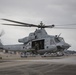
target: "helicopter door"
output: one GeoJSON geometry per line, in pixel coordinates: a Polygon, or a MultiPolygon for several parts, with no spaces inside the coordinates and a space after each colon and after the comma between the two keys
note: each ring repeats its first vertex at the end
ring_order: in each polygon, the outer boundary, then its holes
{"type": "Polygon", "coordinates": [[[34,48],[36,50],[44,49],[44,40],[35,40],[37,41],[32,41],[32,48],[34,48]]]}

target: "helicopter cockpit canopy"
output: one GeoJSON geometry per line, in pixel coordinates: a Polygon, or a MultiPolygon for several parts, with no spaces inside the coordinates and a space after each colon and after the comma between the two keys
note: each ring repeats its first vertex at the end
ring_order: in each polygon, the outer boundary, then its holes
{"type": "Polygon", "coordinates": [[[63,38],[61,37],[59,37],[59,39],[61,42],[65,42],[63,38]]]}
{"type": "Polygon", "coordinates": [[[63,38],[61,37],[57,37],[57,36],[56,34],[55,38],[54,38],[56,43],[63,42],[65,42],[63,38]]]}
{"type": "Polygon", "coordinates": [[[59,38],[55,38],[55,42],[58,43],[60,42],[59,38]]]}

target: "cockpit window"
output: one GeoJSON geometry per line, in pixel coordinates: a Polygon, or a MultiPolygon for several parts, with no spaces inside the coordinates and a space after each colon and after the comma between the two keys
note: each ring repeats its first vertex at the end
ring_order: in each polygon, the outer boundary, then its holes
{"type": "Polygon", "coordinates": [[[62,38],[59,39],[62,41],[64,41],[64,39],[62,38]]]}
{"type": "Polygon", "coordinates": [[[56,43],[63,42],[64,42],[64,39],[61,37],[57,37],[59,38],[55,37],[55,41],[56,43]]]}
{"type": "Polygon", "coordinates": [[[58,43],[60,42],[60,39],[59,38],[55,38],[55,42],[58,43]]]}

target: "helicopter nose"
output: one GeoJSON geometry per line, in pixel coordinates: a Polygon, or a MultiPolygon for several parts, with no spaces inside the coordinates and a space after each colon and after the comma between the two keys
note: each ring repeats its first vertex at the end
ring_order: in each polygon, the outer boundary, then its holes
{"type": "Polygon", "coordinates": [[[57,45],[57,49],[69,49],[67,48],[71,47],[71,45],[67,43],[65,43],[61,45],[57,45]]]}
{"type": "Polygon", "coordinates": [[[69,49],[67,48],[71,47],[71,45],[67,43],[65,43],[64,46],[65,49],[69,49]]]}

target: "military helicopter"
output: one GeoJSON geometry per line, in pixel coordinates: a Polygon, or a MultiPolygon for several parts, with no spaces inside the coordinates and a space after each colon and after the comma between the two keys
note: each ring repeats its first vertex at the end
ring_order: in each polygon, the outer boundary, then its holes
{"type": "Polygon", "coordinates": [[[70,44],[69,44],[65,42],[63,37],[60,37],[61,34],[57,35],[52,36],[54,35],[48,35],[45,29],[46,28],[53,28],[56,26],[54,25],[44,25],[41,20],[41,23],[38,25],[25,23],[21,22],[8,19],[1,19],[5,21],[13,22],[15,24],[2,24],[5,25],[13,26],[28,27],[35,27],[39,28],[34,31],[36,32],[30,33],[28,37],[25,37],[21,39],[18,39],[19,44],[20,43],[24,43],[23,44],[11,45],[5,45],[4,44],[3,49],[13,51],[19,51],[30,52],[34,54],[40,54],[49,53],[61,51],[67,50],[70,46],[71,48],[70,44]]]}

